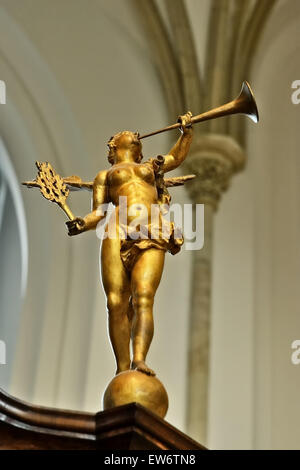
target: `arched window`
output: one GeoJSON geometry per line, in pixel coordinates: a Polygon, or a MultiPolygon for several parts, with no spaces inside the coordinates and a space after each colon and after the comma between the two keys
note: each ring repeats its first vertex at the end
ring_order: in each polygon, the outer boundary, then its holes
{"type": "Polygon", "coordinates": [[[27,247],[27,234],[24,209],[20,189],[20,185],[17,179],[7,151],[1,139],[0,140],[0,340],[6,356],[5,364],[0,364],[0,386],[7,389],[9,384],[13,363],[22,301],[26,288],[28,248],[27,247]]]}

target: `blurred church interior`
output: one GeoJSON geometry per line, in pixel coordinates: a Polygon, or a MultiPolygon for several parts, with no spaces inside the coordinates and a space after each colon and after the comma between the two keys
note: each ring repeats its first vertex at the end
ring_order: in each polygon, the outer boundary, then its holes
{"type": "MultiPolygon", "coordinates": [[[[155,334],[149,354],[149,365],[154,368],[168,390],[170,405],[166,420],[193,438],[212,449],[300,449],[300,366],[291,363],[291,343],[300,337],[300,265],[299,258],[300,222],[300,158],[299,107],[291,101],[293,80],[300,79],[300,4],[299,0],[71,0],[0,0],[0,79],[6,83],[6,104],[0,105],[0,339],[6,343],[6,365],[0,365],[0,387],[16,397],[38,405],[95,412],[101,410],[101,396],[116,367],[107,332],[107,313],[99,273],[99,241],[93,232],[81,237],[67,237],[64,215],[34,192],[22,187],[19,182],[33,178],[36,160],[51,162],[60,175],[78,175],[90,181],[99,170],[108,168],[106,144],[111,135],[125,129],[146,133],[175,122],[178,115],[190,110],[194,115],[230,101],[238,95],[243,80],[248,80],[253,88],[261,118],[256,126],[244,116],[232,116],[196,125],[193,147],[183,167],[174,174],[195,173],[198,177],[192,184],[170,190],[174,202],[205,204],[205,244],[203,250],[182,250],[178,256],[167,256],[165,270],[155,303],[155,334]]],[[[142,144],[145,158],[166,153],[179,136],[177,130],[148,139],[142,144]]],[[[76,215],[84,216],[90,209],[90,194],[81,191],[70,196],[70,205],[76,215]]]]}

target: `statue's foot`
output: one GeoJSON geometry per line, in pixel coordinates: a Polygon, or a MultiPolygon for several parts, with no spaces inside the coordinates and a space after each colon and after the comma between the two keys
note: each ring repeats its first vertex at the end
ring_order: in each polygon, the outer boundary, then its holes
{"type": "Polygon", "coordinates": [[[154,371],[150,368],[148,367],[144,361],[132,361],[131,365],[131,369],[140,371],[148,375],[154,376],[156,375],[154,371]]]}
{"type": "Polygon", "coordinates": [[[128,365],[122,366],[118,366],[116,371],[115,375],[117,375],[122,372],[124,372],[128,370],[130,370],[130,362],[128,365]]]}

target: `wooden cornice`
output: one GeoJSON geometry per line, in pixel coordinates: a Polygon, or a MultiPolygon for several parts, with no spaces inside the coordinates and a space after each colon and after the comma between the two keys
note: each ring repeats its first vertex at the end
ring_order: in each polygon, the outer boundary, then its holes
{"type": "Polygon", "coordinates": [[[97,413],[78,412],[38,406],[30,404],[15,398],[0,389],[0,449],[75,449],[144,450],[162,449],[167,450],[204,450],[202,446],[150,411],[137,403],[133,403],[97,413]]]}

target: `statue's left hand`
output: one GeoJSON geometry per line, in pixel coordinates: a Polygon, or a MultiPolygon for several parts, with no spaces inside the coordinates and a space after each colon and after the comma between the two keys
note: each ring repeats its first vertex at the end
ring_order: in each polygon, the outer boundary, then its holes
{"type": "Polygon", "coordinates": [[[84,219],[80,217],[77,217],[74,219],[66,222],[66,224],[68,228],[68,235],[71,236],[77,235],[81,233],[85,230],[85,223],[84,219]]]}
{"type": "Polygon", "coordinates": [[[191,128],[192,126],[191,117],[192,119],[192,114],[190,111],[185,114],[178,117],[178,121],[181,125],[181,130],[183,133],[185,132],[187,128],[191,128]]]}

